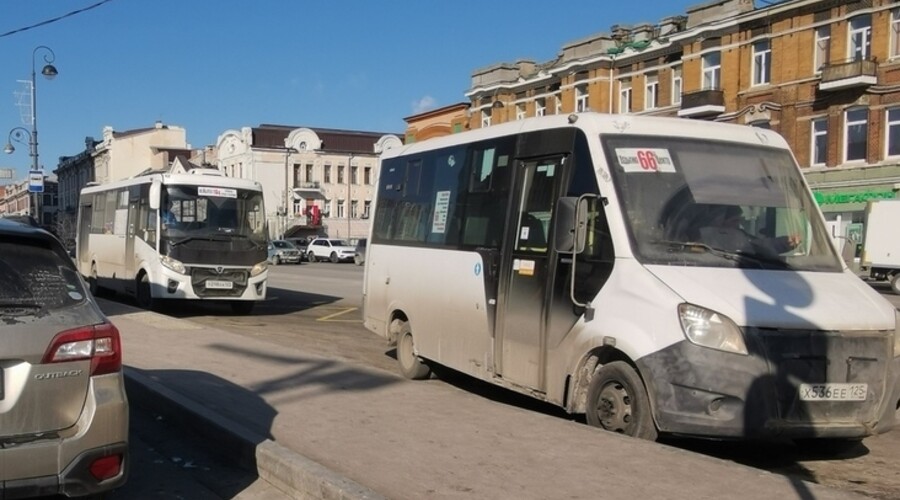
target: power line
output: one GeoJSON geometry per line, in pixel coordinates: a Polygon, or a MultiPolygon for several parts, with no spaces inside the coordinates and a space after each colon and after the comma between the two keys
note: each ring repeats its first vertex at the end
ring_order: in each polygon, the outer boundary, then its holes
{"type": "Polygon", "coordinates": [[[5,37],[50,24],[95,8],[111,1],[112,0],[102,0],[92,5],[73,11],[51,19],[43,21],[33,25],[21,28],[0,34],[0,38],[5,37]]]}

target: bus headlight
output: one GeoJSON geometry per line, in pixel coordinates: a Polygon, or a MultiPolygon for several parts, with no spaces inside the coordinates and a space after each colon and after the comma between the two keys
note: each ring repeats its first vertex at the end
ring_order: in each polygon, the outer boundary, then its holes
{"type": "Polygon", "coordinates": [[[268,261],[263,261],[253,266],[250,272],[250,277],[254,277],[258,275],[267,270],[268,265],[268,261]]]}
{"type": "Polygon", "coordinates": [[[180,274],[186,274],[186,269],[184,265],[181,261],[174,259],[168,256],[163,256],[160,258],[162,265],[180,274]]]}
{"type": "Polygon", "coordinates": [[[735,323],[727,317],[714,311],[690,304],[680,304],[678,308],[680,322],[686,337],[691,342],[699,346],[740,354],[747,355],[748,353],[741,331],[735,323]]]}

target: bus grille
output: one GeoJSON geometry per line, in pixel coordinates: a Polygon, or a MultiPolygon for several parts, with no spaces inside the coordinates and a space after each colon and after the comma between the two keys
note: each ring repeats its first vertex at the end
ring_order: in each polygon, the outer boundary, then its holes
{"type": "Polygon", "coordinates": [[[884,399],[884,382],[892,355],[891,336],[883,332],[780,331],[757,329],[752,328],[747,331],[749,343],[760,349],[768,362],[770,374],[770,386],[777,400],[779,419],[790,422],[807,423],[826,423],[868,421],[875,419],[884,399]],[[868,394],[864,402],[833,402],[829,403],[800,401],[799,388],[800,383],[811,384],[840,383],[868,383],[868,394]]]}
{"type": "Polygon", "coordinates": [[[248,271],[240,269],[204,268],[195,267],[191,271],[191,281],[194,292],[197,296],[205,298],[228,297],[237,297],[242,296],[247,287],[249,275],[248,271]],[[207,282],[211,280],[221,282],[228,282],[232,283],[232,288],[228,289],[207,287],[207,282]]]}

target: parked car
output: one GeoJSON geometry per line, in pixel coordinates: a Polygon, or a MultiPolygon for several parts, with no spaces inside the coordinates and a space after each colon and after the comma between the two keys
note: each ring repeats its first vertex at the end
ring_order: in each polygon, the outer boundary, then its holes
{"type": "Polygon", "coordinates": [[[301,261],[306,260],[307,256],[308,246],[310,239],[308,238],[285,238],[285,241],[289,241],[291,243],[297,248],[300,253],[301,257],[301,261]]]}
{"type": "Polygon", "coordinates": [[[271,240],[268,246],[268,261],[274,265],[278,265],[282,263],[288,263],[299,264],[301,260],[301,253],[293,243],[285,240],[271,240]]]}
{"type": "Polygon", "coordinates": [[[310,262],[329,260],[335,263],[343,261],[353,261],[355,254],[355,247],[344,240],[324,238],[316,238],[308,244],[307,257],[310,262]]]}
{"type": "Polygon", "coordinates": [[[101,311],[59,240],[42,229],[0,219],[0,351],[0,443],[0,498],[20,498],[24,496],[98,496],[126,482],[128,461],[128,404],[124,386],[120,333],[101,311]]]}
{"type": "Polygon", "coordinates": [[[365,260],[366,252],[367,240],[364,238],[358,240],[355,249],[355,253],[354,260],[355,264],[360,266],[364,264],[365,260]]]}

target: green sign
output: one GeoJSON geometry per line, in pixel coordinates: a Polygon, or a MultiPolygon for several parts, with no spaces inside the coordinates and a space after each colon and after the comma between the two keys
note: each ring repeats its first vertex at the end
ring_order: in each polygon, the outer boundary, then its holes
{"type": "Polygon", "coordinates": [[[834,204],[864,203],[870,200],[890,199],[894,199],[897,194],[893,191],[868,191],[848,193],[834,192],[817,192],[813,193],[816,201],[819,205],[834,204]]]}

